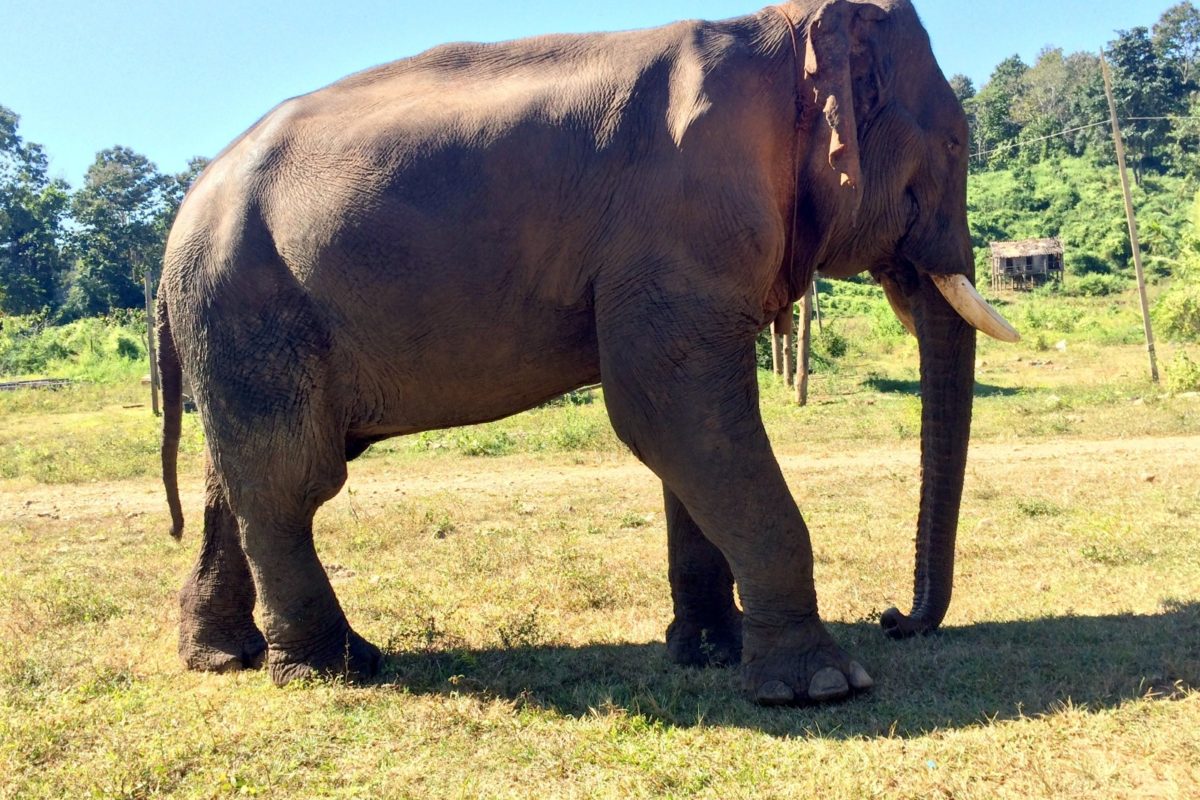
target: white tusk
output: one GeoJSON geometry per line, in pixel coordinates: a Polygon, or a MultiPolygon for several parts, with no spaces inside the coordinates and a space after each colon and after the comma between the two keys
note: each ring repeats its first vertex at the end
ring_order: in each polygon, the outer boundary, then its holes
{"type": "Polygon", "coordinates": [[[880,275],[878,279],[883,288],[888,302],[896,316],[909,333],[916,337],[917,333],[915,323],[911,311],[903,294],[898,284],[887,276],[880,275]]]}
{"type": "Polygon", "coordinates": [[[1019,341],[1020,335],[1003,317],[980,296],[965,275],[959,274],[942,275],[930,274],[931,280],[947,301],[962,318],[977,329],[1001,341],[1013,343],[1019,341]]]}

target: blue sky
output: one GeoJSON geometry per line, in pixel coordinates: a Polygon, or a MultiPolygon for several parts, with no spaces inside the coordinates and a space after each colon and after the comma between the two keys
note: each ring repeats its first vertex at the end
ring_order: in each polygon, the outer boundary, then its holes
{"type": "MultiPolygon", "coordinates": [[[[359,69],[414,53],[441,42],[461,40],[491,41],[541,33],[637,28],[688,18],[720,19],[757,10],[764,0],[607,0],[595,4],[558,0],[424,2],[368,0],[337,1],[153,0],[0,0],[0,103],[21,114],[21,135],[47,147],[53,174],[77,186],[97,151],[120,143],[146,155],[164,171],[179,172],[191,155],[211,156],[278,101],[316,88],[359,69]]],[[[1151,25],[1175,0],[914,0],[931,36],[939,62],[947,75],[962,72],[981,85],[999,61],[1015,52],[1031,63],[1044,45],[1052,44],[1068,50],[1097,50],[1120,29],[1151,25]]]]}

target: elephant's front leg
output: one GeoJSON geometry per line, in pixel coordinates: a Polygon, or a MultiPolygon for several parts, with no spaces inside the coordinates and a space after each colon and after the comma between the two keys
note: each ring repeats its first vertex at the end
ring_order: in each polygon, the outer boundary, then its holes
{"type": "Polygon", "coordinates": [[[661,479],[725,557],[738,586],[743,608],[743,683],[750,696],[762,704],[828,701],[871,686],[871,677],[834,642],[819,619],[813,579],[813,558],[808,532],[770,448],[759,410],[753,347],[756,331],[746,314],[717,303],[705,306],[695,295],[672,302],[661,286],[648,286],[638,294],[656,300],[639,308],[628,293],[597,305],[602,376],[609,413],[618,435],[661,479]]]}
{"type": "Polygon", "coordinates": [[[257,595],[240,541],[238,526],[210,460],[206,465],[206,489],[202,543],[198,561],[179,594],[181,612],[178,650],[181,658],[188,669],[222,672],[262,666],[268,644],[252,618],[257,595]]]}
{"type": "Polygon", "coordinates": [[[675,616],[666,632],[668,654],[676,663],[687,666],[725,666],[740,662],[742,647],[742,614],[735,604],[733,594],[733,575],[723,554],[702,532],[677,496],[664,485],[664,503],[667,525],[669,577],[675,616]]]}

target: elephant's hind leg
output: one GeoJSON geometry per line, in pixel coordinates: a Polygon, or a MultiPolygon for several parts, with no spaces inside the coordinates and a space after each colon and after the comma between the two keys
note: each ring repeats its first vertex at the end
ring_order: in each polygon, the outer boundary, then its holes
{"type": "Polygon", "coordinates": [[[674,608],[674,618],[667,630],[666,639],[668,654],[676,663],[686,666],[726,666],[740,663],[742,646],[742,613],[734,604],[732,572],[723,554],[701,531],[676,495],[664,485],[664,497],[668,534],[669,577],[674,608]]]}
{"type": "Polygon", "coordinates": [[[248,564],[242,549],[237,524],[210,461],[206,466],[205,509],[201,549],[198,561],[179,594],[181,612],[178,654],[188,669],[221,672],[260,667],[265,659],[267,647],[266,640],[252,619],[256,596],[248,564]]]}
{"type": "Polygon", "coordinates": [[[351,629],[318,558],[313,539],[312,519],[320,505],[335,495],[347,477],[343,436],[318,441],[314,431],[323,429],[318,420],[301,417],[277,422],[270,431],[236,447],[225,441],[219,463],[229,493],[230,505],[240,521],[242,543],[262,608],[263,629],[268,643],[267,670],[278,686],[299,678],[339,676],[352,680],[370,679],[377,673],[383,658],[379,650],[351,629]]]}

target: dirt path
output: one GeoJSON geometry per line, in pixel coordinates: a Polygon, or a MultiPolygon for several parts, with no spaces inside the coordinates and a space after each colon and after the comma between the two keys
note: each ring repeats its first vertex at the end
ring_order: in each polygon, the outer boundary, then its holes
{"type": "MultiPolygon", "coordinates": [[[[655,480],[649,471],[630,456],[608,456],[583,464],[567,463],[569,455],[553,462],[545,457],[514,456],[495,459],[429,459],[398,466],[376,459],[352,466],[348,488],[363,498],[402,492],[412,495],[466,492],[489,495],[509,495],[549,487],[610,485],[655,480]]],[[[971,447],[969,469],[1014,468],[1025,461],[1085,461],[1089,468],[1103,469],[1113,464],[1128,474],[1149,475],[1163,467],[1200,466],[1200,435],[1194,436],[1148,437],[1123,440],[1069,440],[1029,443],[983,443],[971,447]]],[[[160,513],[166,526],[165,498],[157,478],[84,484],[46,485],[20,480],[0,481],[0,523],[16,522],[34,517],[68,521],[122,515],[130,518],[160,513]]],[[[878,468],[918,470],[918,446],[914,443],[844,452],[827,451],[780,456],[780,463],[789,478],[849,469],[868,471],[878,468]]],[[[181,484],[185,513],[194,526],[200,520],[201,481],[192,479],[181,484]]]]}

